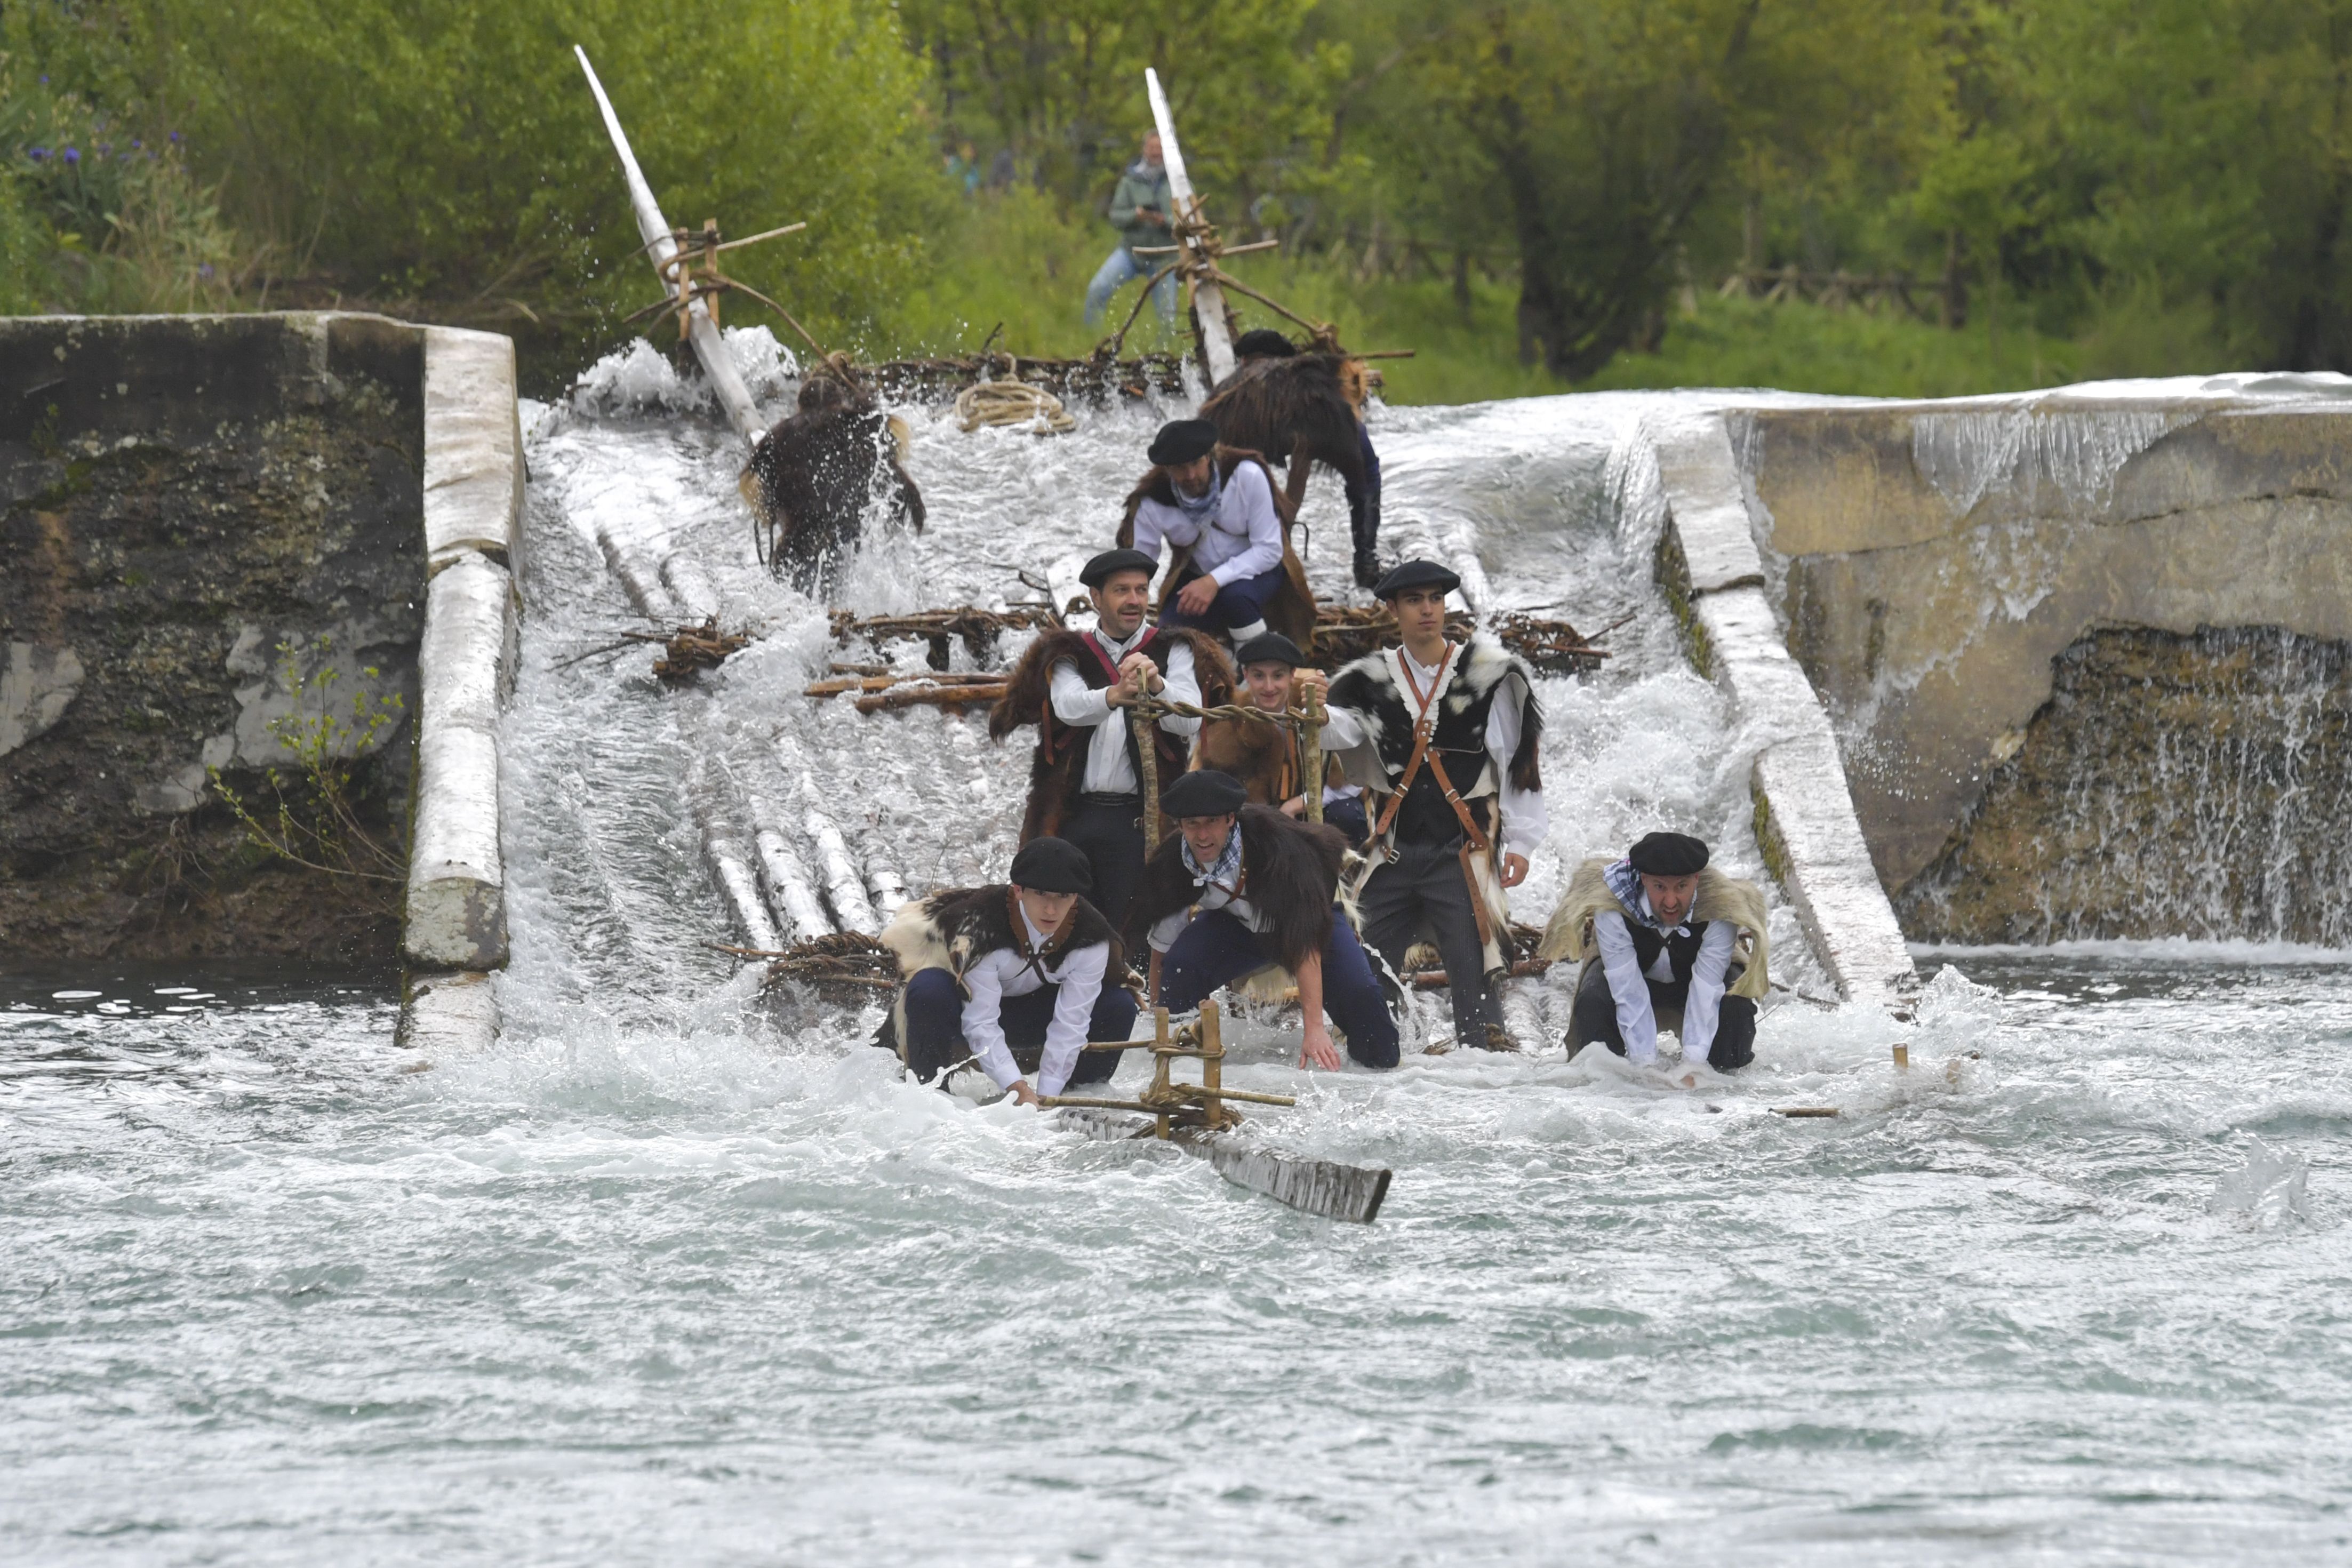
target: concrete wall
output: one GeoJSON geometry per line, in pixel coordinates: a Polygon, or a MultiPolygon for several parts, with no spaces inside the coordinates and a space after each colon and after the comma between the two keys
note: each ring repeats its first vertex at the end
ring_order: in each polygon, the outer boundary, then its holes
{"type": "Polygon", "coordinates": [[[12,957],[282,956],[406,963],[413,982],[404,1031],[446,1043],[485,1044],[495,1023],[484,974],[506,959],[495,719],[511,682],[516,606],[509,570],[524,489],[511,344],[506,339],[345,312],[220,317],[0,319],[0,950],[12,957]],[[308,734],[349,763],[356,829],[310,868],[255,848],[220,787],[240,794],[267,824],[277,810],[273,767],[303,809],[289,737],[308,734]]]}
{"type": "MultiPolygon", "coordinates": [[[[1875,869],[1920,936],[1986,934],[1982,900],[1969,932],[1936,929],[1939,904],[1905,896],[1933,865],[1968,858],[1966,842],[1998,772],[2018,760],[2052,694],[2059,659],[2105,628],[2137,627],[2189,637],[2205,628],[2272,628],[2336,645],[2352,636],[2352,406],[2332,384],[2281,382],[2076,392],[2009,400],[1752,409],[1729,416],[1754,526],[1788,646],[1828,710],[1875,869]]],[[[2026,858],[2037,834],[2011,820],[2004,827],[2026,858]]],[[[2116,696],[2112,723],[2139,722],[2133,700],[2116,696]]],[[[2078,791],[2124,786],[2096,775],[2078,781],[2078,791]]]]}

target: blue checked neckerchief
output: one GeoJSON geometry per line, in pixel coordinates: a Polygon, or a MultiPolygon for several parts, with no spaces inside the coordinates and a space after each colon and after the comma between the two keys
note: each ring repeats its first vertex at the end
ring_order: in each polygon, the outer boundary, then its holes
{"type": "Polygon", "coordinates": [[[1217,466],[1212,462],[1209,472],[1209,482],[1205,492],[1198,498],[1187,496],[1171,479],[1171,490],[1180,510],[1194,523],[1206,524],[1213,519],[1221,503],[1223,477],[1217,466]]]}
{"type": "Polygon", "coordinates": [[[1628,918],[1665,935],[1689,935],[1687,921],[1672,927],[1662,925],[1654,916],[1641,884],[1640,875],[1632,866],[1630,858],[1622,858],[1608,867],[1603,874],[1605,883],[1628,918]]]}
{"type": "Polygon", "coordinates": [[[1182,864],[1197,888],[1214,884],[1230,898],[1239,897],[1242,874],[1242,837],[1236,826],[1213,866],[1204,870],[1196,858],[1188,840],[1180,839],[1180,850],[1182,864]]]}

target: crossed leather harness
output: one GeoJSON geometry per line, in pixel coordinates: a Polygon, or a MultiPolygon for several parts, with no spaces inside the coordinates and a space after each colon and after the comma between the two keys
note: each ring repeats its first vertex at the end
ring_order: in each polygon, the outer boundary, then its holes
{"type": "Polygon", "coordinates": [[[1405,768],[1374,830],[1387,860],[1393,864],[1402,857],[1387,835],[1424,762],[1463,827],[1465,838],[1459,854],[1482,945],[1494,942],[1491,912],[1478,890],[1472,856],[1491,853],[1493,845],[1450,780],[1439,754],[1431,745],[1434,729],[1430,711],[1447,684],[1460,645],[1449,643],[1444,659],[1437,670],[1429,690],[1424,694],[1409,661],[1400,657],[1397,666],[1417,705],[1413,746],[1405,768]]]}

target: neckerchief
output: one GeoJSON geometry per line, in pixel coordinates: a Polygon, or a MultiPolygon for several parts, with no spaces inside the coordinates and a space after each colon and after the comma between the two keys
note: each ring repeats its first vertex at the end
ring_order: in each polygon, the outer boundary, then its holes
{"type": "Polygon", "coordinates": [[[1653,930],[1666,935],[1689,935],[1687,913],[1683,922],[1671,927],[1664,925],[1654,916],[1641,883],[1640,875],[1632,866],[1629,858],[1610,865],[1603,873],[1604,882],[1628,917],[1653,930]]]}
{"type": "Polygon", "coordinates": [[[1236,825],[1213,867],[1203,869],[1194,856],[1190,842],[1180,837],[1180,852],[1182,864],[1196,887],[1215,885],[1231,899],[1240,898],[1244,879],[1242,861],[1242,836],[1236,825]]]}
{"type": "Polygon", "coordinates": [[[1210,468],[1208,488],[1199,498],[1188,497],[1171,476],[1170,489],[1177,506],[1189,520],[1196,523],[1206,523],[1214,516],[1221,502],[1223,476],[1218,465],[1213,461],[1210,468]]]}

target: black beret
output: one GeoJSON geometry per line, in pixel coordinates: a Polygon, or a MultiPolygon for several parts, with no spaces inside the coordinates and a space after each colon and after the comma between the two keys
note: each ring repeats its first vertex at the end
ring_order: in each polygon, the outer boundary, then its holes
{"type": "Polygon", "coordinates": [[[1387,573],[1372,590],[1375,597],[1384,600],[1391,598],[1409,588],[1434,586],[1450,593],[1459,587],[1461,580],[1458,574],[1440,563],[1423,559],[1416,559],[1402,563],[1387,573]]]}
{"type": "Polygon", "coordinates": [[[1704,842],[1690,836],[1670,832],[1653,832],[1633,844],[1629,858],[1635,872],[1662,877],[1678,877],[1696,875],[1708,864],[1709,849],[1704,842]]]}
{"type": "Polygon", "coordinates": [[[1159,563],[1154,557],[1134,549],[1116,549],[1097,554],[1086,563],[1080,574],[1080,583],[1089,589],[1098,588],[1115,573],[1131,570],[1142,572],[1148,579],[1157,572],[1159,563]]]}
{"type": "Polygon", "coordinates": [[[1204,419],[1175,420],[1162,426],[1147,451],[1151,463],[1162,466],[1175,466],[1188,464],[1210,454],[1217,444],[1218,431],[1214,424],[1204,419]]]}
{"type": "Polygon", "coordinates": [[[1093,889],[1093,876],[1086,856],[1076,845],[1056,837],[1040,837],[1023,846],[1013,859],[1008,879],[1013,886],[1039,892],[1087,894],[1093,889]]]}
{"type": "Polygon", "coordinates": [[[1183,773],[1163,792],[1160,801],[1162,814],[1173,818],[1223,816],[1236,814],[1248,798],[1244,785],[1231,774],[1213,769],[1183,773]]]}
{"type": "Polygon", "coordinates": [[[1238,358],[1292,357],[1297,353],[1297,348],[1286,335],[1276,330],[1259,328],[1245,332],[1234,343],[1234,353],[1238,358]]]}
{"type": "Polygon", "coordinates": [[[1234,655],[1236,668],[1244,668],[1254,663],[1276,662],[1297,668],[1306,662],[1305,656],[1294,641],[1279,632],[1268,631],[1241,643],[1234,655]]]}

